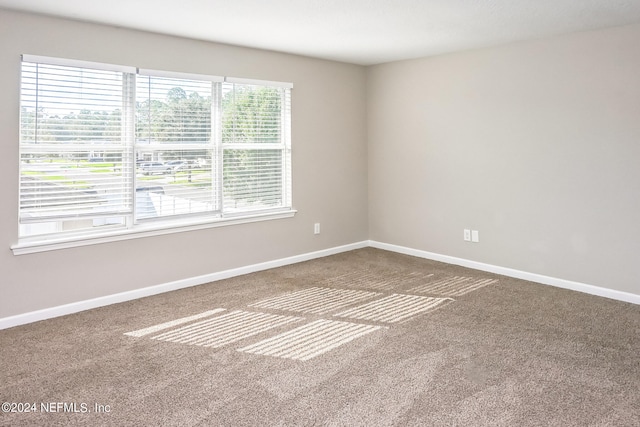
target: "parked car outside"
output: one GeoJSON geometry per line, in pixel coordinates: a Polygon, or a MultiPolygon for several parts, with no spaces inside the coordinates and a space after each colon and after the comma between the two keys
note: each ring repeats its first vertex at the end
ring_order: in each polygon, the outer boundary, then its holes
{"type": "Polygon", "coordinates": [[[192,169],[196,166],[196,162],[189,160],[174,160],[166,163],[167,165],[171,167],[173,173],[175,173],[192,169]]]}
{"type": "Polygon", "coordinates": [[[171,167],[173,173],[183,170],[183,169],[186,165],[185,161],[181,160],[173,160],[166,163],[166,164],[171,167]]]}
{"type": "Polygon", "coordinates": [[[156,174],[162,174],[169,173],[173,170],[171,166],[160,162],[144,162],[139,164],[139,167],[143,174],[147,175],[156,174]]]}

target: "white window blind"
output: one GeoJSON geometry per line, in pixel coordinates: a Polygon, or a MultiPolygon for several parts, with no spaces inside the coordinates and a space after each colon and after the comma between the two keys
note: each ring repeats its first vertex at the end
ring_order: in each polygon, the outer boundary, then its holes
{"type": "Polygon", "coordinates": [[[141,219],[166,218],[165,217],[219,212],[219,207],[217,143],[215,113],[219,108],[218,104],[220,83],[215,81],[178,78],[138,74],[137,81],[136,139],[136,156],[138,172],[136,183],[136,218],[141,219]]]}
{"type": "Polygon", "coordinates": [[[290,126],[288,122],[290,115],[290,89],[282,86],[225,82],[222,89],[222,132],[224,195],[224,210],[230,212],[284,206],[290,203],[289,161],[290,155],[290,126]]]}
{"type": "Polygon", "coordinates": [[[90,236],[112,228],[135,231],[143,223],[160,220],[168,227],[185,225],[189,218],[208,221],[266,212],[291,210],[290,122],[291,110],[291,84],[246,80],[149,70],[24,55],[22,65],[20,159],[20,237],[73,234],[90,236]]]}
{"type": "Polygon", "coordinates": [[[66,231],[85,226],[104,225],[111,223],[123,224],[126,216],[132,212],[132,197],[130,176],[133,161],[127,148],[126,126],[131,124],[131,97],[133,90],[131,74],[120,71],[22,61],[20,173],[20,221],[23,234],[37,234],[38,229],[53,232],[66,231]]]}

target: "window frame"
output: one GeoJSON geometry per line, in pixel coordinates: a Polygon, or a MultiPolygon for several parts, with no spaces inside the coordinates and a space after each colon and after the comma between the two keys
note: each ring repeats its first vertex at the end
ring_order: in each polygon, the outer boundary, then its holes
{"type": "MultiPolygon", "coordinates": [[[[127,214],[123,225],[112,228],[89,227],[76,231],[56,231],[46,234],[22,235],[18,232],[18,242],[10,248],[16,255],[146,237],[261,221],[281,219],[293,217],[297,212],[293,207],[291,168],[291,95],[292,83],[175,72],[169,71],[141,69],[133,67],[24,54],[20,65],[24,62],[123,72],[123,87],[133,81],[133,95],[126,101],[131,111],[123,107],[123,118],[119,126],[123,136],[124,149],[132,165],[124,172],[132,192],[131,213],[127,214]],[[212,95],[211,132],[212,155],[216,160],[212,161],[211,182],[214,192],[219,193],[218,212],[201,214],[195,213],[139,220],[136,204],[136,185],[137,177],[136,156],[139,148],[136,138],[135,109],[137,104],[136,89],[139,76],[149,76],[210,81],[220,89],[212,95]],[[280,123],[281,141],[277,146],[282,154],[282,164],[280,174],[282,193],[279,206],[228,212],[224,210],[223,156],[225,148],[221,138],[222,119],[221,86],[228,83],[281,88],[284,97],[280,105],[282,118],[280,123]]],[[[22,154],[27,146],[22,140],[21,130],[19,148],[19,165],[21,165],[22,154]]],[[[20,128],[22,129],[22,112],[23,84],[21,80],[20,89],[20,128]]],[[[18,213],[22,212],[21,199],[19,194],[18,213]]],[[[19,175],[23,174],[20,166],[19,175]]]]}

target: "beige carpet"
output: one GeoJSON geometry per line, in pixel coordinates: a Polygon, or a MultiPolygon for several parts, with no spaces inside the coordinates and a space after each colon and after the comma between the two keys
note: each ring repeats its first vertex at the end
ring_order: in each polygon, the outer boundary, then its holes
{"type": "Polygon", "coordinates": [[[640,306],[629,304],[369,248],[0,331],[0,401],[16,403],[2,408],[19,412],[0,412],[0,425],[303,426],[541,426],[640,426],[640,306]]]}

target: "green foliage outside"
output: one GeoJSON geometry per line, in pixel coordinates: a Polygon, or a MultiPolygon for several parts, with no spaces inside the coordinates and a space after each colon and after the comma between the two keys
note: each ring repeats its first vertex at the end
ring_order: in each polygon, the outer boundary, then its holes
{"type": "MultiPolygon", "coordinates": [[[[245,86],[236,86],[236,90],[226,93],[223,97],[222,137],[223,147],[225,143],[244,144],[256,144],[281,143],[281,101],[279,89],[263,87],[252,89],[245,86]]],[[[229,207],[239,207],[253,204],[257,202],[263,205],[278,205],[281,201],[281,172],[282,162],[280,150],[242,149],[225,149],[223,159],[223,178],[225,198],[229,207]],[[265,194],[274,190],[278,193],[265,197],[265,194]],[[260,194],[260,201],[256,198],[260,194]]]]}

